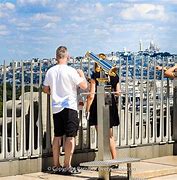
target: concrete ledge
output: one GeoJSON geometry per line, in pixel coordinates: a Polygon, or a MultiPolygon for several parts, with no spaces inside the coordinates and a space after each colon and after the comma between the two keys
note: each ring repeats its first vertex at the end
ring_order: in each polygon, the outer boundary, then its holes
{"type": "Polygon", "coordinates": [[[154,158],[158,157],[169,156],[174,154],[174,146],[176,146],[177,147],[176,143],[172,143],[170,144],[167,143],[163,144],[151,144],[132,147],[121,147],[117,149],[117,153],[118,157],[133,157],[143,159],[147,159],[154,158]]]}
{"type": "MultiPolygon", "coordinates": [[[[132,163],[132,167],[133,169],[132,174],[133,178],[131,179],[149,179],[154,178],[161,179],[162,176],[164,180],[165,179],[169,179],[164,177],[171,175],[173,179],[177,179],[177,156],[164,156],[166,157],[162,157],[144,160],[140,162],[138,162],[132,163]]],[[[64,180],[74,180],[72,179],[79,180],[81,179],[86,180],[94,180],[98,178],[98,172],[94,170],[90,170],[89,169],[85,170],[82,170],[82,173],[77,175],[69,176],[51,174],[40,172],[36,173],[26,174],[8,177],[4,177],[1,179],[6,180],[27,180],[31,179],[38,180],[42,179],[59,180],[57,179],[64,180]]],[[[113,169],[111,173],[111,179],[116,179],[114,180],[123,179],[127,179],[126,170],[126,164],[121,164],[118,169],[113,169]]]]}
{"type": "MultiPolygon", "coordinates": [[[[9,176],[22,174],[39,172],[46,171],[48,167],[52,167],[52,158],[51,156],[49,157],[42,157],[34,159],[15,160],[7,161],[0,162],[0,169],[1,169],[0,173],[0,177],[5,176],[9,176]]],[[[160,157],[165,156],[173,155],[173,149],[175,144],[166,144],[168,143],[160,145],[161,144],[151,144],[143,146],[129,147],[123,147],[117,148],[118,154],[117,152],[118,157],[130,157],[139,158],[143,160],[147,159],[160,157]]],[[[97,160],[97,154],[98,153],[93,150],[82,150],[84,151],[79,150],[74,154],[72,164],[74,166],[78,166],[80,163],[90,161],[97,160]]],[[[63,156],[64,155],[61,155],[61,165],[63,161],[63,156]]],[[[173,171],[175,174],[176,170],[174,167],[173,171]]],[[[168,172],[167,170],[166,173],[168,172]]]]}
{"type": "MultiPolygon", "coordinates": [[[[23,174],[32,173],[38,172],[47,171],[49,167],[52,167],[52,157],[39,157],[41,158],[32,159],[28,159],[12,160],[0,162],[0,169],[1,169],[0,173],[0,177],[7,176],[19,175],[23,174]]],[[[97,154],[93,151],[89,152],[85,152],[75,153],[73,156],[72,164],[73,166],[77,166],[82,162],[88,161],[92,161],[95,159],[96,155],[97,154]]],[[[63,155],[60,156],[61,164],[63,163],[64,157],[63,155]]]]}
{"type": "MultiPolygon", "coordinates": [[[[159,177],[164,176],[175,174],[177,174],[177,156],[167,156],[163,157],[155,158],[151,159],[143,160],[140,162],[138,162],[132,163],[132,176],[137,178],[141,178],[143,179],[159,177]]],[[[114,170],[112,173],[113,175],[117,174],[121,175],[125,175],[126,173],[126,165],[124,164],[125,165],[120,165],[118,170],[114,170]]]]}
{"type": "Polygon", "coordinates": [[[0,169],[1,169],[0,173],[0,177],[5,176],[9,176],[22,174],[29,173],[40,172],[42,169],[42,159],[40,158],[36,159],[32,159],[20,160],[9,161],[3,162],[0,163],[0,169]]]}

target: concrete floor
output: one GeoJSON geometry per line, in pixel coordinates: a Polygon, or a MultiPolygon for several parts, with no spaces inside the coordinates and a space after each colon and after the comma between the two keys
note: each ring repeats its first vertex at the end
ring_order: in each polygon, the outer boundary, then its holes
{"type": "MultiPolygon", "coordinates": [[[[133,179],[140,180],[140,179],[159,180],[176,180],[177,178],[177,156],[164,156],[164,157],[142,160],[140,162],[132,163],[132,173],[133,179]]],[[[70,176],[56,175],[42,172],[27,174],[12,176],[5,177],[1,177],[0,180],[40,180],[42,179],[53,180],[94,180],[98,179],[98,172],[94,170],[94,168],[90,169],[92,170],[82,170],[82,173],[77,175],[70,176]]],[[[126,164],[121,164],[118,169],[112,171],[111,175],[111,179],[115,180],[122,179],[127,179],[126,176],[126,164]]]]}

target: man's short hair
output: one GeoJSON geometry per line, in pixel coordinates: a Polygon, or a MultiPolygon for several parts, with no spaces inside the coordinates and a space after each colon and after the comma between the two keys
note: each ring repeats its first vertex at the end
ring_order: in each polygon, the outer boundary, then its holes
{"type": "Polygon", "coordinates": [[[56,59],[62,59],[68,56],[67,49],[65,46],[61,46],[57,48],[56,53],[56,59]]]}

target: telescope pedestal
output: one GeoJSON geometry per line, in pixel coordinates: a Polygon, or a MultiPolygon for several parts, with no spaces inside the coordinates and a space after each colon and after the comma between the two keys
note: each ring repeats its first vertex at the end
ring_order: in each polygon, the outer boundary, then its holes
{"type": "MultiPolygon", "coordinates": [[[[109,122],[109,106],[105,106],[105,94],[104,85],[99,85],[101,86],[97,86],[97,110],[98,128],[98,160],[101,161],[107,160],[110,159],[110,147],[109,122]]],[[[102,179],[108,180],[110,176],[110,173],[106,167],[99,167],[99,178],[104,178],[102,179]]]]}

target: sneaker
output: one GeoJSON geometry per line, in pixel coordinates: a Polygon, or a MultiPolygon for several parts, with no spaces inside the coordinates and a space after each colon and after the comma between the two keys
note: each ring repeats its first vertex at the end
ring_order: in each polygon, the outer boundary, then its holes
{"type": "Polygon", "coordinates": [[[62,168],[61,174],[64,175],[70,175],[75,174],[79,174],[82,172],[76,167],[71,167],[69,168],[62,168]]]}
{"type": "Polygon", "coordinates": [[[51,172],[51,174],[60,174],[63,168],[61,167],[63,166],[55,167],[56,166],[52,167],[51,172]]]}
{"type": "Polygon", "coordinates": [[[114,169],[118,169],[119,167],[119,165],[113,165],[109,168],[114,169]]]}

